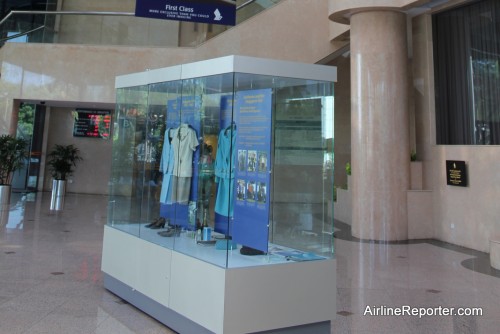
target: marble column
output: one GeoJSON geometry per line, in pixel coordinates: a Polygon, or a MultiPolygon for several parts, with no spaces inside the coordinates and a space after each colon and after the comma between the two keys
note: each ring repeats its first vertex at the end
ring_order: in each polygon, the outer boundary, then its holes
{"type": "Polygon", "coordinates": [[[351,17],[351,129],[352,201],[352,233],[355,238],[389,241],[408,239],[407,215],[407,191],[410,185],[410,155],[409,132],[408,91],[408,63],[406,15],[395,10],[378,10],[354,13],[351,17]]]}

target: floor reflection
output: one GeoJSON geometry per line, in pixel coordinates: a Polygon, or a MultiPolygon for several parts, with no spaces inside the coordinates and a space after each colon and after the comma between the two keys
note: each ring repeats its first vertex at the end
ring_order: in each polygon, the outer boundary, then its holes
{"type": "Polygon", "coordinates": [[[36,193],[12,193],[11,196],[10,204],[0,209],[0,226],[3,226],[8,229],[23,229],[25,206],[25,202],[31,202],[35,201],[36,197],[36,193]]]}
{"type": "MultiPolygon", "coordinates": [[[[50,193],[24,194],[14,192],[8,210],[2,210],[2,223],[0,230],[0,334],[73,333],[97,334],[128,333],[170,334],[174,332],[103,288],[101,266],[103,229],[108,216],[108,196],[67,194],[64,211],[50,211],[50,193]]],[[[332,333],[371,333],[497,333],[500,326],[500,279],[493,273],[480,271],[482,258],[479,252],[431,240],[393,244],[371,243],[353,239],[348,225],[336,222],[335,242],[337,265],[337,316],[332,324],[332,333]],[[483,316],[433,316],[420,318],[412,316],[363,316],[367,305],[395,307],[406,305],[413,307],[482,307],[483,316]]],[[[312,237],[300,234],[296,239],[312,237]]]]}

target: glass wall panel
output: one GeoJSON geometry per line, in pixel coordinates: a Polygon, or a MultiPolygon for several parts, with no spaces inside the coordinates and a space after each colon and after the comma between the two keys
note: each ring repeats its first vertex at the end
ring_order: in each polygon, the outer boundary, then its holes
{"type": "Polygon", "coordinates": [[[173,152],[176,163],[173,170],[172,187],[172,204],[163,206],[163,212],[173,223],[173,229],[177,231],[173,240],[175,250],[224,267],[227,267],[227,247],[214,247],[217,240],[222,246],[227,245],[229,234],[229,217],[222,214],[220,206],[226,198],[216,197],[233,192],[228,183],[221,181],[221,172],[216,160],[223,152],[218,150],[222,139],[219,134],[232,122],[233,73],[225,74],[182,80],[182,96],[176,101],[168,101],[169,105],[178,105],[172,110],[168,107],[167,124],[173,130],[172,134],[173,152]],[[180,111],[177,119],[169,114],[174,110],[180,111]]]}
{"type": "Polygon", "coordinates": [[[500,112],[497,106],[500,101],[500,34],[500,2],[493,0],[484,0],[433,15],[435,70],[436,102],[436,132],[437,144],[452,145],[500,145],[500,112]]]}
{"type": "Polygon", "coordinates": [[[116,97],[116,108],[114,117],[113,136],[112,163],[110,194],[111,199],[109,208],[110,222],[114,225],[132,234],[140,236],[141,209],[143,201],[144,175],[144,164],[142,148],[147,131],[148,91],[148,85],[118,89],[116,97]]]}
{"type": "MultiPolygon", "coordinates": [[[[236,185],[232,237],[249,254],[266,253],[260,264],[281,262],[284,258],[298,260],[327,258],[333,255],[332,233],[333,229],[333,218],[328,209],[333,197],[333,84],[319,81],[236,73],[235,80],[234,120],[237,126],[235,148],[237,157],[235,179],[236,185]]],[[[233,257],[229,264],[230,268],[240,266],[239,258],[233,257]]],[[[244,265],[251,265],[247,259],[244,265]]]]}
{"type": "Polygon", "coordinates": [[[171,175],[168,166],[169,162],[163,153],[163,149],[170,146],[165,146],[165,140],[169,141],[170,128],[172,123],[177,123],[179,110],[168,110],[174,108],[167,101],[175,101],[180,98],[182,83],[181,80],[149,84],[148,103],[145,132],[141,138],[141,142],[137,148],[138,156],[141,167],[140,176],[143,184],[142,191],[140,230],[140,237],[169,248],[173,247],[172,239],[159,238],[158,232],[164,230],[171,220],[162,213],[162,206],[166,201],[166,190],[169,185],[171,175]]]}
{"type": "Polygon", "coordinates": [[[328,207],[333,195],[333,84],[301,80],[292,80],[282,79],[276,93],[276,109],[274,120],[274,196],[272,216],[273,220],[273,228],[272,239],[274,243],[330,257],[333,250],[331,236],[334,219],[328,214],[328,207]]]}

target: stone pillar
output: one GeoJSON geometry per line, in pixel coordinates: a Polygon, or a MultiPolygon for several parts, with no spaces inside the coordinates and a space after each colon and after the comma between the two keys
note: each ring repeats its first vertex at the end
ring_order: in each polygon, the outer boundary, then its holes
{"type": "Polygon", "coordinates": [[[352,203],[352,233],[355,238],[389,241],[394,240],[403,240],[408,238],[407,214],[407,191],[410,185],[410,157],[408,95],[408,63],[406,14],[394,10],[374,10],[354,13],[351,17],[351,127],[352,203]]]}

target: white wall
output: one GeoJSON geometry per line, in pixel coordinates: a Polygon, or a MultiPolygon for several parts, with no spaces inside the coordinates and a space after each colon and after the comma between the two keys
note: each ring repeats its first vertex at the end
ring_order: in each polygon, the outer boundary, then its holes
{"type": "Polygon", "coordinates": [[[441,240],[486,252],[489,252],[489,238],[500,231],[500,174],[499,170],[500,162],[500,146],[434,146],[433,179],[435,180],[433,190],[433,202],[439,204],[434,206],[434,221],[436,225],[437,238],[441,240]],[[467,162],[468,182],[468,187],[447,186],[446,181],[446,171],[445,164],[446,160],[459,160],[467,162]]]}

